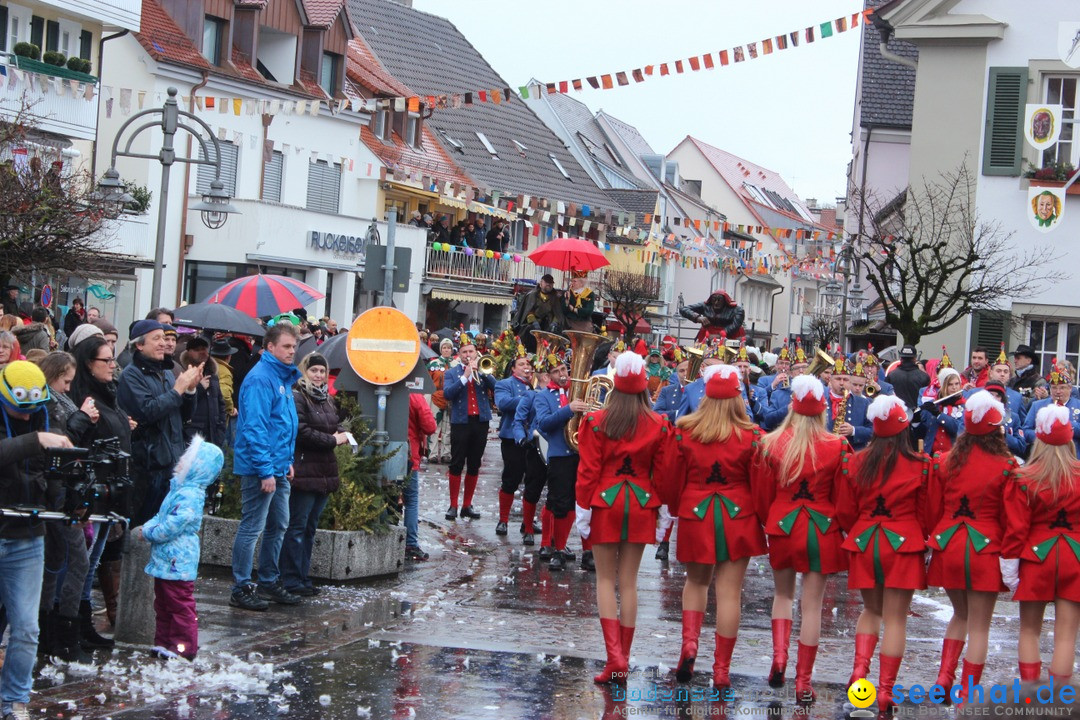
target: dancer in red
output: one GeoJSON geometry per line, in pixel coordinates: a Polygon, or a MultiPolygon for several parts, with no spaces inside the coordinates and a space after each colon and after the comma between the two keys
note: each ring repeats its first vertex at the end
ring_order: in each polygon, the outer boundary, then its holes
{"type": "Polygon", "coordinates": [[[800,605],[801,622],[796,671],[796,695],[800,702],[811,702],[816,697],[810,683],[820,634],[822,600],[827,576],[846,569],[848,559],[840,546],[843,540],[835,515],[835,480],[842,470],[842,456],[849,446],[842,437],[827,432],[825,428],[826,390],[816,377],[804,375],[791,380],[791,411],[776,430],[765,436],[754,460],[751,479],[756,513],[764,519],[775,588],[772,611],[773,657],[768,683],[775,688],[783,685],[792,623],[792,610],[797,572],[802,574],[800,605]]]}
{"type": "Polygon", "coordinates": [[[1029,462],[1015,473],[1015,480],[1006,486],[1005,506],[1009,508],[1006,533],[1002,543],[1000,563],[1005,584],[1015,591],[1014,597],[1020,604],[1019,667],[1021,681],[1037,681],[1041,674],[1039,647],[1045,609],[1048,602],[1055,604],[1054,651],[1048,674],[1057,686],[1069,682],[1072,675],[1080,614],[1080,464],[1077,460],[1069,407],[1052,404],[1040,409],[1036,417],[1036,438],[1029,462]]]}
{"type": "Polygon", "coordinates": [[[933,460],[927,510],[933,528],[929,540],[932,555],[928,570],[928,585],[944,588],[953,606],[953,615],[947,626],[937,684],[950,689],[965,638],[968,644],[960,680],[962,688],[958,696],[963,701],[968,684],[979,684],[987,653],[989,627],[998,593],[1004,590],[998,561],[1005,520],[1004,490],[1017,464],[1007,447],[1002,430],[1005,414],[1004,406],[988,392],[980,390],[972,394],[965,403],[964,430],[948,453],[933,460]]]}
{"type": "Polygon", "coordinates": [[[695,412],[678,419],[674,436],[675,442],[660,484],[678,518],[677,559],[686,566],[687,576],[683,591],[682,646],[676,670],[676,679],[684,683],[691,680],[710,586],[715,576],[717,618],[716,622],[713,685],[718,688],[730,686],[729,669],[741,615],[741,592],[749,558],[767,553],[764,534],[752,503],[749,468],[762,432],[748,417],[740,393],[740,372],[732,365],[715,365],[704,368],[705,396],[695,412]]]}
{"type": "Polygon", "coordinates": [[[838,521],[847,534],[843,547],[849,554],[848,587],[861,592],[864,606],[856,625],[854,666],[848,685],[867,676],[875,647],[884,622],[879,659],[880,678],[877,684],[878,707],[883,714],[892,714],[896,707],[892,700],[892,691],[906,644],[906,622],[914,590],[926,588],[925,557],[928,520],[926,510],[930,458],[912,448],[907,407],[900,398],[882,394],[871,403],[866,416],[873,421],[873,437],[868,446],[848,460],[846,474],[841,474],[836,505],[838,521]]]}
{"type": "Polygon", "coordinates": [[[601,673],[593,678],[597,683],[624,682],[628,671],[628,659],[637,616],[637,575],[645,544],[653,542],[661,499],[651,479],[663,469],[665,447],[672,436],[667,418],[653,412],[647,389],[647,377],[644,359],[632,351],[619,355],[615,365],[614,388],[608,395],[605,409],[586,415],[581,424],[578,439],[580,457],[576,485],[576,523],[582,537],[591,539],[596,572],[597,601],[608,659],[601,673]]]}

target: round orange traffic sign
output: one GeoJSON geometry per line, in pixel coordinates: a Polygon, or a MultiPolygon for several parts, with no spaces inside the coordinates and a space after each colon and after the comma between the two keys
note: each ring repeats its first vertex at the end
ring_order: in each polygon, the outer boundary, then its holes
{"type": "Polygon", "coordinates": [[[420,353],[420,341],[418,332],[413,322],[402,311],[389,307],[376,307],[366,311],[356,318],[349,330],[346,340],[346,352],[350,366],[364,380],[375,385],[390,385],[405,379],[414,368],[420,353]]]}

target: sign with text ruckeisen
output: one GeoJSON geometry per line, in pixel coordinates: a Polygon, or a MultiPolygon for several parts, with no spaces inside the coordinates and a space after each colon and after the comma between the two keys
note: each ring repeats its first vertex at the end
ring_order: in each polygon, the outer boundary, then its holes
{"type": "Polygon", "coordinates": [[[322,232],[312,230],[306,235],[309,246],[313,249],[332,252],[336,256],[354,256],[357,261],[364,262],[366,258],[368,242],[368,238],[364,235],[359,236],[346,234],[322,232]]]}

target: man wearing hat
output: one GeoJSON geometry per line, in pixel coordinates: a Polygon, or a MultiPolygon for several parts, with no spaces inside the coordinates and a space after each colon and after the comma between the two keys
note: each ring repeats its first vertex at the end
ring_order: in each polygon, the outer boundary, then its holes
{"type": "Polygon", "coordinates": [[[528,352],[536,352],[536,341],[531,331],[536,330],[555,333],[559,332],[564,322],[562,300],[554,288],[554,279],[552,275],[545,274],[534,289],[519,299],[519,304],[512,323],[515,332],[522,340],[528,352]]]}
{"type": "Polygon", "coordinates": [[[196,389],[196,403],[192,414],[184,424],[185,443],[189,443],[197,435],[201,435],[206,441],[219,446],[225,445],[227,416],[218,374],[217,363],[210,355],[210,340],[202,335],[196,335],[190,339],[179,361],[182,367],[203,366],[202,378],[196,389]]]}
{"type": "Polygon", "coordinates": [[[1013,351],[1013,357],[1015,368],[1014,376],[1009,383],[1009,387],[1017,391],[1030,402],[1032,398],[1035,385],[1040,379],[1038,370],[1035,365],[1036,357],[1034,352],[1029,345],[1021,344],[1013,351]]]}
{"type": "Polygon", "coordinates": [[[1059,362],[1055,359],[1050,372],[1046,379],[1049,385],[1049,397],[1032,403],[1028,410],[1023,423],[1023,436],[1029,446],[1033,445],[1036,438],[1036,432],[1035,423],[1038,412],[1041,408],[1054,403],[1068,408],[1074,432],[1074,440],[1079,453],[1080,451],[1080,401],[1071,396],[1074,379],[1074,369],[1066,362],[1059,362]]]}
{"type": "Polygon", "coordinates": [[[443,379],[443,391],[450,411],[450,439],[451,455],[448,474],[451,503],[445,515],[446,520],[455,520],[458,516],[458,499],[462,481],[462,470],[465,469],[464,498],[460,516],[477,520],[481,515],[471,506],[478,479],[478,474],[486,445],[492,412],[489,396],[495,389],[496,382],[492,374],[484,374],[479,371],[479,357],[476,347],[464,331],[458,354],[459,363],[445,372],[443,379]]]}
{"type": "Polygon", "coordinates": [[[919,390],[930,385],[930,376],[917,365],[917,352],[915,346],[909,344],[903,346],[900,351],[900,364],[888,374],[888,381],[893,385],[896,396],[903,400],[908,409],[919,407],[919,390]]]}
{"type": "Polygon", "coordinates": [[[850,372],[845,356],[839,350],[834,359],[834,368],[827,382],[828,386],[826,409],[826,427],[828,431],[846,437],[853,448],[857,450],[867,446],[873,434],[873,425],[866,415],[870,402],[867,398],[850,393],[847,388],[850,372]],[[843,418],[837,417],[842,402],[846,408],[843,418]]]}
{"type": "Polygon", "coordinates": [[[533,364],[519,343],[518,354],[512,359],[511,376],[495,384],[495,402],[501,415],[499,433],[503,465],[501,486],[499,494],[499,517],[496,529],[496,535],[504,536],[508,534],[508,521],[515,493],[524,478],[525,489],[522,501],[523,509],[523,521],[519,532],[524,536],[533,534],[532,520],[535,516],[535,509],[544,485],[543,462],[532,456],[538,453],[534,443],[518,443],[515,438],[514,423],[518,407],[524,398],[532,394],[533,364]]]}
{"type": "Polygon", "coordinates": [[[131,363],[121,373],[117,389],[117,403],[137,424],[131,439],[132,450],[131,473],[134,482],[131,527],[140,526],[156,514],[169,488],[173,468],[183,452],[185,445],[183,426],[195,409],[197,388],[202,379],[202,366],[193,365],[176,376],[172,368],[172,359],[165,354],[167,346],[164,326],[156,320],[138,320],[130,326],[131,363]]]}
{"type": "Polygon", "coordinates": [[[587,285],[587,273],[583,271],[573,271],[569,289],[566,293],[563,311],[568,329],[586,332],[594,332],[592,317],[595,307],[595,294],[587,285]]]}
{"type": "Polygon", "coordinates": [[[10,284],[4,287],[4,294],[2,304],[3,310],[3,314],[17,316],[19,313],[18,300],[20,288],[18,285],[10,284]]]}
{"type": "Polygon", "coordinates": [[[671,375],[671,370],[663,364],[660,349],[653,347],[649,351],[646,360],[647,386],[649,391],[650,399],[655,402],[662,387],[666,385],[671,375]]]}
{"type": "MultiPolygon", "coordinates": [[[[1016,392],[1007,389],[1005,385],[1001,380],[992,377],[983,389],[991,394],[1006,407],[1006,416],[1002,424],[1004,431],[1004,435],[1008,449],[1017,457],[1022,458],[1026,455],[1028,445],[1022,431],[1022,422],[1017,412],[1010,406],[1007,392],[1016,392]]],[[[990,374],[993,375],[993,367],[990,374]]]]}

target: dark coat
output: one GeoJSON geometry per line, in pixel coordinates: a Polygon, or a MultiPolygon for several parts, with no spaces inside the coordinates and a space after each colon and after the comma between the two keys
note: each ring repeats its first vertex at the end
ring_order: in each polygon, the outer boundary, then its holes
{"type": "Polygon", "coordinates": [[[1023,397],[1030,398],[1035,387],[1041,377],[1036,366],[1033,364],[1026,368],[1022,375],[1018,370],[1014,377],[1010,381],[1010,387],[1020,392],[1023,397]]]}
{"type": "Polygon", "coordinates": [[[50,342],[51,338],[47,328],[43,323],[34,322],[27,325],[15,326],[12,331],[19,343],[21,349],[24,355],[30,349],[40,349],[46,352],[50,352],[50,342]]]}
{"type": "MultiPolygon", "coordinates": [[[[171,469],[183,453],[185,445],[183,426],[194,410],[196,399],[195,393],[181,395],[173,388],[175,378],[171,369],[164,370],[159,363],[144,356],[139,351],[132,351],[132,362],[121,373],[117,394],[118,405],[139,424],[132,436],[132,461],[136,467],[149,471],[171,469]]],[[[172,358],[164,358],[171,368],[172,358]]]]}
{"type": "Polygon", "coordinates": [[[343,430],[337,407],[331,397],[321,402],[314,400],[298,388],[293,391],[298,420],[298,429],[294,459],[294,477],[290,482],[292,490],[328,494],[338,489],[340,485],[337,460],[334,451],[337,444],[333,434],[343,430]]]}
{"type": "Polygon", "coordinates": [[[509,242],[509,233],[503,228],[496,228],[492,227],[488,232],[486,236],[486,249],[495,252],[504,252],[509,242]]]}
{"type": "Polygon", "coordinates": [[[902,359],[900,365],[888,374],[888,381],[893,384],[895,395],[905,402],[908,408],[915,408],[919,406],[918,399],[919,390],[930,384],[930,376],[918,366],[913,359],[902,359]]]}
{"type": "Polygon", "coordinates": [[[81,315],[72,307],[65,316],[63,328],[65,336],[70,337],[71,335],[77,327],[85,322],[85,315],[81,315]]]}
{"type": "MultiPolygon", "coordinates": [[[[185,443],[189,443],[196,434],[201,435],[206,441],[219,446],[224,445],[226,420],[225,406],[214,359],[209,357],[203,369],[204,377],[209,376],[209,388],[203,388],[201,384],[197,387],[195,395],[196,399],[194,408],[191,415],[184,424],[184,433],[185,443]]],[[[180,358],[181,368],[190,365],[187,352],[183,352],[180,358]]]]}
{"type": "Polygon", "coordinates": [[[57,433],[65,434],[76,447],[87,447],[87,439],[92,436],[93,422],[67,395],[57,392],[52,392],[50,400],[46,408],[49,414],[50,430],[57,433]]]}
{"type": "Polygon", "coordinates": [[[683,317],[702,324],[702,330],[697,337],[699,341],[709,334],[718,334],[722,331],[726,333],[727,337],[733,339],[744,335],[743,325],[745,318],[745,313],[743,307],[735,303],[725,291],[714,291],[705,302],[688,305],[684,306],[680,312],[683,317]],[[719,310],[713,308],[712,301],[716,298],[722,298],[725,302],[725,307],[719,310]]]}
{"type": "Polygon", "coordinates": [[[99,419],[89,427],[83,438],[84,446],[88,446],[97,440],[118,439],[121,450],[130,453],[132,448],[132,433],[126,412],[119,407],[117,399],[117,387],[115,383],[103,384],[95,382],[90,378],[80,377],[78,369],[69,397],[79,407],[87,396],[95,399],[95,407],[99,413],[99,419]]]}
{"type": "MultiPolygon", "coordinates": [[[[44,477],[45,456],[35,432],[45,430],[47,418],[44,410],[31,415],[27,422],[8,417],[12,437],[0,436],[0,506],[7,507],[26,505],[44,506],[46,502],[46,485],[44,477]]],[[[23,539],[44,536],[44,523],[38,520],[33,521],[23,518],[0,518],[0,539],[23,539]]]]}

